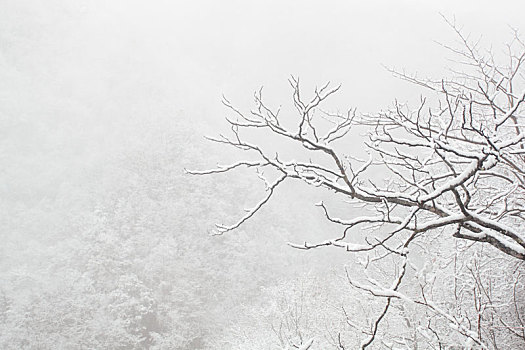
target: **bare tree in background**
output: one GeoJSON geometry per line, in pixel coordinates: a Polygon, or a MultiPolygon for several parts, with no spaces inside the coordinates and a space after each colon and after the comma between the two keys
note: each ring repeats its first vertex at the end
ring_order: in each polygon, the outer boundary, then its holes
{"type": "Polygon", "coordinates": [[[525,257],[525,235],[522,228],[525,223],[525,134],[524,128],[525,82],[522,66],[525,59],[525,46],[516,33],[507,48],[506,62],[501,63],[491,51],[484,51],[460,32],[454,23],[449,23],[461,42],[461,48],[445,46],[457,56],[459,69],[454,71],[451,79],[431,80],[393,71],[394,75],[430,90],[435,101],[423,98],[415,108],[396,102],[392,108],[372,115],[360,114],[353,109],[344,114],[325,112],[323,102],[340,89],[327,84],[316,90],[310,99],[305,98],[296,77],[290,80],[297,117],[284,116],[264,102],[260,91],[255,94],[255,108],[246,114],[225,99],[224,103],[233,113],[228,119],[233,136],[221,136],[212,140],[256,155],[229,165],[190,173],[200,175],[228,172],[240,167],[254,168],[266,187],[266,195],[239,219],[231,224],[216,224],[216,234],[222,234],[238,228],[270,201],[278,187],[286,181],[295,179],[340,195],[355,209],[347,212],[360,215],[342,218],[336,217],[327,203],[317,203],[326,219],[341,226],[341,234],[331,239],[316,242],[290,243],[292,247],[304,250],[332,246],[363,255],[364,274],[357,277],[348,275],[349,284],[385,301],[365,331],[360,346],[364,350],[378,338],[381,323],[394,302],[406,302],[422,306],[428,315],[425,333],[437,349],[444,347],[443,334],[447,332],[434,322],[436,318],[466,339],[466,344],[481,348],[506,348],[525,345],[525,308],[523,302],[524,281],[521,276],[525,257]],[[430,279],[416,259],[410,259],[413,253],[448,271],[455,300],[439,300],[430,291],[437,278],[430,279]],[[266,132],[300,146],[305,154],[306,161],[287,159],[285,152],[268,151],[262,142],[249,142],[250,129],[266,132]],[[367,128],[368,134],[363,146],[369,155],[368,159],[361,159],[342,145],[354,127],[367,128]],[[373,276],[373,264],[388,261],[391,282],[386,283],[373,276]],[[473,243],[479,243],[475,260],[466,258],[473,243]],[[407,275],[413,275],[408,288],[402,288],[407,275]],[[492,269],[506,269],[486,276],[488,265],[492,269]],[[465,286],[465,274],[472,282],[465,286]],[[377,174],[384,175],[380,182],[377,174]],[[486,247],[496,248],[500,253],[486,247]]]}

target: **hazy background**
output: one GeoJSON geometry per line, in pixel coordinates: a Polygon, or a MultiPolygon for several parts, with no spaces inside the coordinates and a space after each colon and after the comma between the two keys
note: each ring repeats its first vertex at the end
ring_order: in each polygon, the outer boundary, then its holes
{"type": "MultiPolygon", "coordinates": [[[[314,253],[299,252],[285,246],[285,241],[333,236],[313,206],[294,205],[302,199],[317,201],[316,193],[296,193],[293,185],[284,189],[274,204],[246,227],[223,238],[210,238],[207,233],[216,221],[232,222],[244,207],[254,204],[262,190],[254,178],[220,176],[202,179],[185,176],[182,168],[207,168],[236,158],[229,149],[208,145],[202,137],[227,130],[224,107],[220,103],[222,93],[241,108],[251,107],[253,91],[264,85],[267,98],[272,106],[290,105],[291,93],[287,80],[291,74],[304,81],[304,90],[331,81],[344,87],[331,101],[332,107],[372,112],[388,107],[395,98],[402,101],[418,99],[420,90],[392,77],[382,65],[440,78],[446,73],[447,51],[434,42],[454,43],[455,37],[439,14],[454,18],[472,37],[482,36],[497,52],[511,35],[508,25],[523,29],[523,5],[518,1],[367,1],[57,1],[0,0],[0,263],[0,287],[4,301],[4,347],[21,348],[20,339],[34,337],[28,348],[55,333],[54,344],[71,347],[65,340],[72,324],[65,322],[38,329],[46,320],[55,319],[53,304],[24,315],[38,302],[56,301],[67,311],[79,303],[96,304],[85,296],[88,290],[102,298],[116,288],[112,283],[130,272],[162,303],[161,281],[145,278],[157,273],[169,288],[184,290],[177,300],[182,322],[171,316],[169,325],[185,324],[196,331],[175,347],[201,349],[208,339],[234,321],[227,313],[241,297],[255,304],[262,296],[261,287],[274,285],[272,278],[288,279],[303,273],[322,274],[337,268],[348,258],[330,249],[314,253]],[[137,257],[137,266],[156,266],[150,270],[110,266],[107,285],[97,286],[99,279],[86,262],[101,261],[100,253],[109,249],[105,256],[124,264],[137,257]],[[63,286],[76,290],[75,298],[61,303],[63,286]],[[79,278],[89,278],[89,289],[75,289],[79,278]],[[115,259],[115,253],[129,248],[129,254],[115,259]],[[148,246],[146,251],[133,250],[148,246]]],[[[162,334],[171,332],[146,320],[147,326],[162,334]]],[[[95,311],[104,314],[105,302],[95,311]]],[[[167,309],[175,307],[170,298],[167,309]]]]}
{"type": "MultiPolygon", "coordinates": [[[[328,81],[343,85],[343,91],[332,100],[340,108],[357,107],[362,111],[376,111],[389,105],[395,97],[402,101],[413,97],[414,88],[392,77],[381,65],[440,77],[446,63],[446,52],[434,40],[449,43],[456,38],[438,13],[454,18],[474,37],[481,35],[497,49],[510,34],[507,25],[521,26],[521,2],[460,1],[421,2],[417,1],[329,1],[323,2],[305,1],[46,1],[2,0],[0,16],[0,46],[2,158],[5,196],[15,199],[29,190],[16,186],[22,174],[51,171],[50,167],[27,160],[50,158],[65,171],[74,172],[96,157],[106,157],[129,142],[138,142],[137,124],[158,124],[158,118],[174,123],[184,120],[197,125],[205,135],[226,128],[223,118],[225,111],[220,102],[222,93],[239,106],[251,106],[253,91],[264,85],[269,100],[275,105],[286,104],[291,100],[287,79],[291,74],[301,77],[307,88],[328,81]]],[[[45,191],[57,186],[40,186],[39,190],[45,191]]],[[[25,199],[36,199],[32,194],[25,199]]]]}
{"type": "MultiPolygon", "coordinates": [[[[510,34],[507,25],[520,28],[521,16],[519,2],[447,1],[421,3],[417,1],[322,2],[306,1],[63,1],[5,1],[1,2],[0,22],[1,74],[2,160],[8,161],[7,173],[24,168],[30,173],[32,164],[23,164],[23,156],[54,153],[60,164],[65,165],[64,155],[74,156],[76,162],[83,163],[83,157],[103,157],[123,144],[138,123],[155,124],[156,117],[174,121],[184,119],[203,128],[202,135],[226,127],[223,118],[225,111],[220,102],[222,93],[242,107],[251,105],[253,91],[264,85],[269,99],[276,105],[289,103],[290,95],[287,79],[291,74],[301,77],[307,87],[330,81],[343,84],[343,90],[333,101],[339,108],[357,107],[363,111],[376,111],[389,105],[395,99],[407,100],[415,89],[391,76],[381,65],[439,77],[446,63],[446,52],[433,40],[448,43],[456,39],[438,13],[456,19],[474,38],[481,35],[497,49],[510,34]]],[[[11,197],[16,191],[9,180],[9,191],[11,197]]]]}

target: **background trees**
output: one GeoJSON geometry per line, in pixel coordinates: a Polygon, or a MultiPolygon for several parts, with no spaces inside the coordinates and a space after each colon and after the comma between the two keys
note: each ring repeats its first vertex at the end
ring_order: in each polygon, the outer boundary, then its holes
{"type": "MultiPolygon", "coordinates": [[[[210,150],[195,148],[181,139],[195,133],[188,125],[181,123],[172,126],[140,128],[144,143],[136,144],[137,148],[113,156],[109,165],[100,163],[91,168],[82,184],[97,194],[92,205],[84,204],[54,223],[62,229],[40,227],[42,233],[23,250],[16,246],[32,234],[15,227],[6,227],[6,252],[1,259],[0,347],[7,349],[61,348],[112,349],[213,349],[243,303],[248,304],[259,296],[259,289],[287,276],[302,272],[305,266],[297,263],[299,254],[291,254],[281,243],[285,234],[277,226],[267,225],[253,232],[260,232],[260,239],[254,240],[243,233],[220,240],[207,235],[207,218],[230,216],[235,210],[236,193],[249,191],[241,178],[235,187],[225,181],[197,180],[183,174],[182,165],[194,164],[200,155],[210,150]],[[220,194],[223,199],[217,200],[210,194],[220,194]]],[[[44,215],[58,216],[62,209],[42,203],[25,216],[27,229],[38,230],[44,215]]]]}
{"type": "Polygon", "coordinates": [[[229,172],[241,167],[254,168],[267,193],[234,222],[216,224],[216,234],[223,234],[239,228],[266,205],[285,182],[298,179],[305,185],[325,190],[327,200],[316,203],[326,220],[340,226],[339,234],[330,239],[289,244],[293,247],[304,250],[330,246],[361,254],[363,270],[357,275],[348,274],[348,283],[357,289],[383,300],[375,316],[364,329],[360,345],[363,350],[379,338],[385,346],[410,343],[413,348],[426,341],[433,346],[472,346],[490,348],[523,346],[523,282],[521,275],[525,258],[525,237],[522,232],[525,188],[524,133],[521,119],[524,110],[525,90],[522,65],[525,58],[525,46],[516,32],[507,47],[505,57],[483,48],[463,35],[453,23],[448,23],[457,35],[461,47],[443,45],[456,56],[457,64],[450,77],[439,80],[424,79],[394,70],[395,75],[429,90],[430,94],[414,107],[396,101],[392,108],[373,114],[362,114],[353,109],[346,113],[332,112],[325,106],[325,101],[340,89],[327,84],[314,90],[312,97],[306,98],[297,79],[291,78],[293,106],[298,117],[290,118],[290,111],[269,106],[262,97],[262,90],[255,92],[255,107],[246,113],[224,98],[224,103],[232,113],[227,117],[232,136],[220,135],[210,140],[247,152],[243,160],[209,170],[189,172],[198,175],[229,172]],[[406,318],[406,329],[415,328],[412,339],[403,329],[391,333],[379,331],[394,303],[400,311],[397,316],[406,318]],[[363,145],[367,154],[364,158],[351,135],[355,128],[368,131],[363,145]],[[404,310],[406,302],[421,307],[415,319],[404,310]],[[329,205],[335,198],[345,202],[346,208],[329,205]],[[459,333],[467,343],[457,342],[459,333]],[[263,140],[257,133],[266,133],[263,140]]]}

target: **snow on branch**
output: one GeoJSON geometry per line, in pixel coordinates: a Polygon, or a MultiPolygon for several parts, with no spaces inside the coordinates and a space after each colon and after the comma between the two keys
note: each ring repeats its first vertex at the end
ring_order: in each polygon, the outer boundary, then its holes
{"type": "Polygon", "coordinates": [[[425,97],[415,106],[395,102],[391,108],[369,114],[358,113],[356,108],[349,108],[347,115],[329,111],[327,99],[339,91],[340,86],[333,87],[328,83],[314,90],[310,99],[305,97],[298,78],[292,77],[289,81],[292,90],[290,103],[295,109],[295,117],[281,114],[281,108],[273,109],[264,101],[261,90],[255,92],[255,107],[248,112],[241,111],[225,98],[223,102],[232,115],[226,118],[233,136],[220,135],[211,141],[228,145],[257,156],[257,160],[245,160],[208,170],[187,172],[196,175],[227,173],[241,167],[257,168],[257,174],[266,184],[266,195],[240,219],[230,225],[217,225],[218,234],[236,229],[256,214],[271,198],[277,186],[286,180],[299,180],[305,185],[323,190],[327,201],[318,203],[326,220],[340,228],[341,232],[333,238],[321,238],[316,242],[288,243],[291,247],[306,250],[328,247],[342,248],[349,252],[362,252],[367,256],[365,266],[386,259],[403,259],[392,286],[385,287],[370,279],[365,284],[348,279],[353,286],[386,300],[381,312],[371,325],[361,349],[368,347],[376,337],[379,324],[388,312],[392,300],[411,300],[443,318],[457,331],[482,348],[486,348],[481,335],[429,300],[417,300],[400,292],[411,244],[426,248],[422,238],[432,236],[438,242],[447,237],[467,245],[489,246],[495,252],[523,263],[525,259],[525,141],[524,118],[525,92],[517,95],[516,88],[525,86],[523,67],[525,60],[525,44],[516,36],[519,48],[509,46],[509,62],[499,64],[489,50],[486,54],[456,27],[455,23],[446,21],[458,36],[461,47],[443,46],[457,57],[461,69],[451,70],[452,76],[439,79],[427,79],[391,69],[393,75],[431,91],[436,98],[431,104],[425,97]],[[268,182],[262,175],[262,168],[269,168],[281,175],[275,182],[268,182]],[[343,201],[345,208],[338,207],[338,217],[326,204],[338,199],[343,201]],[[359,142],[369,157],[364,161],[357,152],[359,142]],[[368,131],[365,137],[355,134],[355,126],[368,131]],[[255,143],[248,141],[247,135],[257,135],[255,143]],[[280,139],[280,143],[270,143],[268,137],[280,139]]]}
{"type": "MultiPolygon", "coordinates": [[[[514,257],[525,259],[525,239],[516,227],[525,219],[518,199],[525,194],[525,161],[518,151],[525,148],[523,132],[498,127],[506,117],[518,113],[521,100],[514,99],[507,107],[487,99],[486,89],[478,91],[477,107],[473,108],[473,98],[463,98],[458,85],[441,82],[441,86],[435,88],[444,95],[444,107],[424,109],[425,98],[415,111],[395,103],[395,108],[372,115],[358,115],[354,108],[345,116],[320,109],[327,98],[338,91],[340,87],[331,88],[328,83],[316,90],[310,100],[303,100],[298,79],[291,77],[290,82],[293,90],[292,99],[298,113],[298,126],[294,131],[279,118],[280,109],[274,111],[263,101],[261,89],[255,93],[256,108],[247,114],[238,109],[225,97],[223,103],[236,116],[236,120],[228,118],[234,137],[219,136],[210,140],[259,154],[260,159],[255,161],[242,160],[230,165],[202,171],[187,171],[192,174],[199,175],[229,172],[239,167],[272,168],[284,175],[268,188],[267,196],[237,222],[231,225],[217,225],[218,232],[222,233],[236,229],[250,218],[269,201],[276,186],[287,178],[302,180],[308,185],[318,187],[347,196],[349,202],[379,213],[346,219],[331,218],[325,205],[321,204],[327,220],[349,227],[365,224],[371,225],[400,224],[402,229],[391,231],[390,238],[403,231],[421,233],[438,228],[460,224],[463,230],[455,237],[487,243],[514,257]],[[246,141],[239,132],[244,129],[258,129],[299,145],[308,161],[296,160],[297,153],[289,161],[283,149],[272,156],[263,148],[263,143],[254,144],[246,141]],[[344,138],[354,124],[369,126],[368,161],[358,164],[352,153],[345,153],[343,147],[335,147],[331,141],[344,138]],[[370,175],[381,168],[388,181],[381,186],[370,180],[370,175]],[[323,118],[314,120],[311,116],[319,109],[323,118]],[[493,111],[487,115],[483,108],[493,111]],[[496,117],[491,116],[495,110],[496,117]]],[[[316,243],[289,244],[295,248],[311,249],[323,246],[337,246],[353,252],[379,247],[387,249],[379,239],[368,245],[357,245],[346,242],[344,236],[316,243]]],[[[502,93],[499,86],[493,89],[502,93]]]]}
{"type": "Polygon", "coordinates": [[[269,201],[278,185],[282,183],[286,179],[287,175],[283,175],[277,179],[274,183],[268,186],[267,191],[267,195],[252,208],[244,210],[247,212],[243,217],[233,224],[229,225],[220,224],[216,224],[216,230],[214,234],[220,235],[226,232],[234,230],[240,226],[249,219],[255,214],[269,201]]]}
{"type": "Polygon", "coordinates": [[[262,167],[270,164],[263,161],[256,161],[252,162],[244,161],[240,161],[230,165],[224,166],[219,165],[215,168],[207,170],[191,170],[185,169],[185,172],[192,175],[207,175],[217,173],[222,173],[227,172],[234,169],[242,166],[251,167],[262,167]]]}

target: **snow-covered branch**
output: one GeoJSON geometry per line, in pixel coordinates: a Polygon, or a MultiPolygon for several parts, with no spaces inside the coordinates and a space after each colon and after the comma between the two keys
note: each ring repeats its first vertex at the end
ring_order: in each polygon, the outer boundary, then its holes
{"type": "MultiPolygon", "coordinates": [[[[212,140],[256,155],[258,160],[241,160],[230,165],[189,173],[199,175],[230,172],[240,167],[256,168],[261,178],[261,168],[270,168],[281,176],[273,184],[264,179],[268,192],[248,213],[231,225],[216,225],[219,233],[234,230],[247,221],[269,202],[276,187],[286,180],[300,180],[305,185],[325,190],[326,200],[318,204],[326,221],[340,228],[340,233],[331,238],[322,237],[316,242],[288,243],[293,248],[308,250],[324,247],[342,247],[345,251],[367,255],[366,265],[392,257],[405,259],[392,287],[386,288],[374,284],[368,285],[351,280],[352,286],[388,300],[360,348],[365,348],[374,341],[380,321],[385,317],[393,299],[411,300],[446,319],[452,327],[482,348],[488,348],[480,331],[476,333],[446,310],[428,300],[417,300],[398,291],[405,272],[409,245],[426,246],[419,241],[431,236],[439,243],[448,239],[470,246],[490,247],[490,251],[521,262],[525,261],[525,164],[525,135],[523,118],[525,114],[525,92],[518,91],[525,86],[525,76],[522,71],[525,58],[525,46],[516,35],[515,41],[520,45],[509,46],[509,63],[498,63],[490,51],[484,52],[452,22],[447,21],[457,35],[462,47],[443,46],[458,57],[461,69],[452,70],[452,77],[437,79],[424,79],[402,72],[390,70],[398,77],[432,92],[434,100],[422,98],[415,107],[395,102],[392,107],[373,114],[359,114],[354,107],[346,114],[328,111],[327,99],[339,90],[341,86],[331,87],[329,83],[315,90],[310,98],[305,98],[298,78],[291,77],[290,81],[295,118],[282,115],[281,108],[273,109],[263,100],[261,91],[255,92],[255,109],[245,113],[224,98],[224,103],[234,116],[226,118],[234,135],[230,137],[221,136],[212,140]],[[247,136],[259,133],[256,144],[247,141],[247,136]],[[340,198],[346,207],[326,205],[340,198]],[[368,133],[365,138],[352,132],[364,128],[368,133]],[[265,143],[265,135],[280,143],[265,143]],[[362,161],[362,149],[369,157],[362,161]]],[[[474,298],[480,327],[483,311],[478,293],[490,294],[479,287],[474,298]]],[[[435,249],[434,254],[441,256],[446,249],[435,249]]],[[[439,339],[429,322],[428,329],[439,339]]]]}

